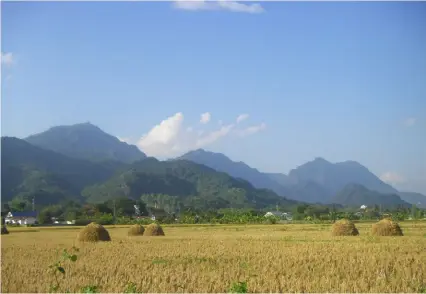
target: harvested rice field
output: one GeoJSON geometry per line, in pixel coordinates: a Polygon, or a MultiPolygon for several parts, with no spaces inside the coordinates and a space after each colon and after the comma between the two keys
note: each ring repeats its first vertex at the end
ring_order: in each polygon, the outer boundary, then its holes
{"type": "MultiPolygon", "coordinates": [[[[247,282],[247,292],[407,292],[426,292],[426,222],[400,222],[404,236],[391,237],[372,236],[372,223],[357,223],[358,236],[331,236],[331,225],[305,224],[231,226],[225,225],[163,226],[165,236],[129,236],[129,227],[106,227],[111,237],[112,242],[80,243],[76,238],[82,228],[75,227],[45,228],[9,228],[10,234],[1,236],[1,292],[49,292],[56,281],[49,267],[60,259],[63,249],[70,250],[73,245],[79,248],[76,262],[66,261],[62,264],[65,274],[58,273],[59,287],[56,292],[82,292],[83,288],[105,292],[194,292],[229,292],[234,283],[247,282]]],[[[245,292],[244,287],[240,288],[235,291],[245,292]]]]}

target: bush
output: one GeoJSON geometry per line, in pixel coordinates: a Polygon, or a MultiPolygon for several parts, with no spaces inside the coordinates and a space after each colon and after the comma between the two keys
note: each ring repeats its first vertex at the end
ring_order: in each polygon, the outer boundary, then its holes
{"type": "Polygon", "coordinates": [[[85,219],[78,219],[75,221],[75,225],[78,226],[85,226],[91,223],[92,221],[93,220],[85,219]]]}
{"type": "Polygon", "coordinates": [[[278,222],[280,219],[278,217],[274,216],[270,216],[266,217],[266,222],[269,224],[274,224],[278,223],[278,222]]]}

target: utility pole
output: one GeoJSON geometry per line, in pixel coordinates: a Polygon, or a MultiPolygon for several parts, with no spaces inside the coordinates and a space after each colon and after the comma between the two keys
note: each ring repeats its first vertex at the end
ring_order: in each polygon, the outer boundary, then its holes
{"type": "Polygon", "coordinates": [[[35,210],[35,196],[33,196],[32,203],[32,209],[34,213],[35,210]]]}

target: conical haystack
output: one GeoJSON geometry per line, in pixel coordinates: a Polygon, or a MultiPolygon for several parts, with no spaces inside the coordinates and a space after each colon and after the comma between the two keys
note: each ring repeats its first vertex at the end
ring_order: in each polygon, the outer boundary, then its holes
{"type": "Polygon", "coordinates": [[[376,223],[372,225],[372,234],[378,236],[403,236],[403,233],[398,223],[395,222],[390,219],[386,218],[387,219],[383,219],[376,223]]]}
{"type": "Polygon", "coordinates": [[[128,232],[128,236],[141,236],[143,235],[145,230],[143,226],[138,224],[135,224],[130,227],[128,232]]]}
{"type": "Polygon", "coordinates": [[[332,227],[332,235],[335,236],[355,236],[359,235],[359,230],[355,227],[354,223],[349,220],[345,219],[343,219],[334,223],[332,227]]]}
{"type": "Polygon", "coordinates": [[[5,234],[9,234],[9,232],[6,227],[7,226],[2,226],[1,229],[1,235],[5,234]]]}
{"type": "Polygon", "coordinates": [[[161,226],[159,224],[153,223],[147,226],[146,226],[144,234],[146,236],[163,236],[165,235],[163,230],[161,226]]]}
{"type": "Polygon", "coordinates": [[[93,222],[88,225],[82,229],[78,235],[78,241],[85,242],[89,242],[108,241],[112,241],[108,232],[103,226],[93,222]]]}

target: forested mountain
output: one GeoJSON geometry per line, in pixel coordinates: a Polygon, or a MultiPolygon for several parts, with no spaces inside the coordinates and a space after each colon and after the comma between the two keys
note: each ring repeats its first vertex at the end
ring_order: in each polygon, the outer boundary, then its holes
{"type": "Polygon", "coordinates": [[[123,196],[135,199],[139,199],[143,194],[143,199],[148,202],[159,201],[166,205],[183,205],[201,208],[227,208],[262,207],[280,205],[296,205],[297,201],[291,201],[277,195],[270,190],[254,188],[250,183],[244,180],[233,178],[227,174],[216,171],[209,167],[185,160],[159,161],[153,158],[148,158],[134,163],[124,172],[115,176],[107,182],[89,187],[82,192],[89,202],[99,202],[104,201],[110,197],[118,197],[123,196]],[[162,195],[155,198],[151,195],[162,195]]]}
{"type": "Polygon", "coordinates": [[[141,199],[149,205],[172,208],[182,205],[203,208],[249,207],[292,206],[299,201],[313,203],[338,203],[343,205],[374,204],[405,205],[409,202],[424,208],[426,196],[417,193],[399,192],[379,179],[366,168],[358,163],[351,161],[333,164],[321,158],[316,159],[294,169],[287,175],[276,173],[263,173],[241,162],[234,162],[224,155],[219,153],[208,152],[201,149],[190,152],[177,159],[166,161],[159,161],[153,158],[148,158],[134,146],[128,145],[90,124],[78,124],[71,126],[54,127],[43,133],[29,137],[25,140],[9,137],[2,137],[1,155],[2,163],[2,200],[21,199],[28,203],[35,197],[38,204],[54,204],[71,199],[83,202],[100,203],[118,197],[126,197],[137,200],[141,199]],[[30,141],[45,147],[33,146],[30,141]]]}
{"type": "Polygon", "coordinates": [[[126,164],[114,161],[94,162],[70,157],[34,146],[23,140],[11,137],[2,137],[2,200],[6,202],[13,199],[30,203],[34,197],[38,205],[54,204],[70,200],[99,203],[115,198],[125,197],[140,200],[142,195],[144,201],[151,206],[174,206],[181,205],[206,208],[247,207],[264,207],[274,205],[293,205],[297,202],[280,197],[271,191],[255,189],[248,181],[233,178],[227,174],[218,172],[208,167],[191,162],[182,160],[161,162],[153,158],[147,158],[130,164],[126,164]]]}
{"type": "Polygon", "coordinates": [[[94,183],[104,181],[112,176],[124,164],[117,162],[109,162],[95,163],[83,160],[68,157],[61,154],[34,146],[23,140],[12,137],[2,137],[1,140],[1,192],[3,201],[8,201],[15,197],[29,201],[35,196],[38,204],[47,204],[56,203],[68,198],[79,199],[81,190],[85,187],[94,183]]]}
{"type": "MultiPolygon", "coordinates": [[[[347,161],[333,164],[322,158],[317,158],[298,167],[290,171],[289,175],[277,173],[263,173],[249,166],[242,162],[235,162],[222,154],[199,149],[187,153],[179,158],[185,159],[208,166],[216,170],[228,173],[232,176],[247,180],[255,186],[272,190],[281,196],[300,201],[312,203],[330,203],[333,197],[347,185],[353,183],[359,184],[373,191],[386,194],[398,194],[399,192],[391,186],[382,181],[365,167],[354,161],[347,161]]],[[[414,199],[413,196],[406,194],[409,199],[414,199]]],[[[416,198],[417,201],[423,198],[416,198]]]]}
{"type": "Polygon", "coordinates": [[[352,183],[348,184],[333,197],[330,202],[347,206],[356,207],[360,207],[361,205],[365,205],[370,206],[379,205],[383,208],[412,207],[410,206],[412,205],[404,201],[396,194],[383,194],[376,191],[370,190],[363,186],[358,184],[352,183]]]}
{"type": "Polygon", "coordinates": [[[135,146],[122,142],[117,138],[104,132],[98,127],[89,123],[82,123],[68,126],[59,126],[53,127],[41,133],[30,136],[24,139],[30,143],[41,148],[54,151],[70,157],[95,161],[111,160],[129,163],[145,158],[147,156],[135,146]]]}
{"type": "Polygon", "coordinates": [[[258,171],[257,169],[253,168],[242,162],[234,162],[223,154],[211,152],[201,149],[196,149],[198,150],[188,152],[177,159],[183,159],[207,166],[217,171],[226,173],[235,178],[241,178],[251,183],[254,187],[259,188],[269,189],[281,196],[285,196],[290,193],[288,189],[276,181],[272,179],[270,175],[258,171]]]}
{"type": "Polygon", "coordinates": [[[314,160],[306,163],[290,171],[288,177],[292,183],[314,182],[322,186],[330,192],[330,196],[335,194],[349,183],[356,183],[364,186],[368,189],[382,193],[398,193],[398,191],[391,186],[382,181],[365,167],[358,163],[353,161],[347,161],[333,164],[322,158],[317,158],[314,160]]]}

